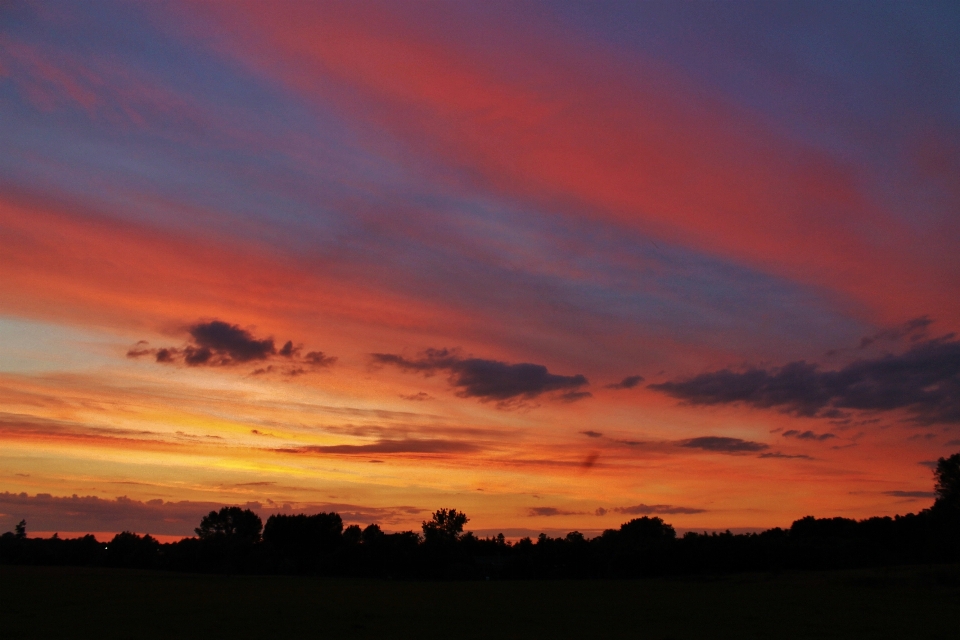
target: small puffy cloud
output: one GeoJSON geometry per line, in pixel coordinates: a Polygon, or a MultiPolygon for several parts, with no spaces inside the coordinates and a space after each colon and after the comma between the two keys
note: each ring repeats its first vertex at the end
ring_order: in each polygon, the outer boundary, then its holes
{"type": "Polygon", "coordinates": [[[321,351],[310,351],[304,357],[304,362],[316,367],[324,367],[332,365],[337,361],[336,357],[329,356],[321,351]]]}
{"type": "Polygon", "coordinates": [[[456,350],[442,349],[427,349],[419,358],[411,359],[395,354],[375,353],[370,355],[374,362],[383,365],[391,365],[407,371],[419,372],[425,375],[431,375],[442,372],[448,374],[448,382],[458,390],[457,395],[461,397],[471,397],[486,401],[494,400],[503,403],[518,399],[532,399],[549,392],[560,392],[560,400],[573,401],[588,397],[590,393],[580,390],[589,383],[584,376],[579,374],[568,376],[550,373],[544,365],[528,363],[511,364],[499,361],[470,357],[462,357],[456,350]]]}
{"type": "Polygon", "coordinates": [[[600,432],[589,430],[581,431],[579,433],[591,438],[599,438],[604,435],[600,432]]]}
{"type": "Polygon", "coordinates": [[[530,507],[528,510],[528,515],[536,517],[543,516],[550,517],[555,516],[578,515],[583,515],[583,512],[565,510],[553,507],[530,507]]]}
{"type": "MultiPolygon", "coordinates": [[[[313,351],[301,356],[301,347],[288,340],[278,351],[272,338],[257,338],[250,331],[239,326],[218,320],[193,324],[187,328],[189,339],[185,346],[150,348],[147,342],[141,340],[126,353],[129,358],[152,356],[158,364],[183,364],[191,367],[208,366],[229,366],[268,361],[289,363],[288,366],[275,368],[287,375],[293,376],[305,373],[309,370],[326,367],[336,362],[336,358],[327,355],[320,351],[313,351]]],[[[252,375],[268,374],[275,370],[274,364],[266,364],[253,370],[252,375]]]]}
{"type": "Polygon", "coordinates": [[[460,441],[433,439],[414,439],[410,438],[393,440],[382,439],[372,443],[315,446],[281,449],[280,452],[298,454],[346,455],[413,454],[436,454],[467,453],[476,451],[480,448],[473,444],[460,441]]]}
{"type": "Polygon", "coordinates": [[[794,438],[802,440],[823,441],[836,437],[833,433],[828,433],[818,434],[810,430],[807,430],[802,432],[798,430],[793,429],[783,432],[782,436],[788,438],[794,438]]]}
{"type": "Polygon", "coordinates": [[[643,376],[637,375],[624,377],[620,382],[605,385],[605,388],[618,390],[635,388],[644,380],[643,376]]]}
{"type": "Polygon", "coordinates": [[[217,320],[205,323],[198,323],[190,327],[189,332],[194,341],[193,351],[198,362],[204,362],[213,355],[229,362],[246,362],[252,360],[263,360],[277,352],[272,338],[262,339],[255,339],[250,332],[235,325],[217,320]]]}
{"type": "Polygon", "coordinates": [[[599,457],[599,454],[594,452],[589,454],[581,461],[579,466],[583,469],[589,469],[593,467],[596,463],[599,457]]]}
{"type": "Polygon", "coordinates": [[[413,401],[424,401],[431,400],[434,398],[428,394],[424,392],[419,392],[415,394],[401,394],[399,397],[406,400],[413,401]]]}
{"type": "Polygon", "coordinates": [[[936,498],[936,493],[931,491],[915,491],[894,490],[890,491],[884,491],[883,494],[888,496],[915,499],[932,499],[936,498]]]}
{"type": "MultiPolygon", "coordinates": [[[[640,516],[649,515],[668,515],[705,513],[705,509],[662,504],[651,505],[641,504],[624,507],[615,507],[611,511],[627,515],[636,515],[640,516]]],[[[597,514],[602,515],[598,509],[597,514]]]]}
{"type": "Polygon", "coordinates": [[[680,446],[688,448],[695,448],[713,452],[728,453],[741,453],[762,451],[770,447],[766,444],[737,438],[713,436],[707,436],[684,440],[677,443],[680,446]]]}
{"type": "Polygon", "coordinates": [[[758,456],[760,458],[767,458],[790,459],[795,459],[814,460],[811,456],[803,454],[785,454],[781,452],[766,452],[768,453],[763,453],[758,456]]]}
{"type": "Polygon", "coordinates": [[[294,357],[298,355],[301,349],[300,347],[295,347],[292,341],[287,341],[281,349],[277,352],[279,356],[286,357],[294,357]]]}

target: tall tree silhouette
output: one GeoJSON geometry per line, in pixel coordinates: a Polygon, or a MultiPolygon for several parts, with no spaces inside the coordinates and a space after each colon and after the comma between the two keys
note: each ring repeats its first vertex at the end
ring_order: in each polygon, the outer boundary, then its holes
{"type": "Polygon", "coordinates": [[[935,492],[937,496],[934,506],[935,510],[956,514],[960,514],[960,453],[956,453],[948,457],[939,459],[934,474],[936,479],[935,492]]]}

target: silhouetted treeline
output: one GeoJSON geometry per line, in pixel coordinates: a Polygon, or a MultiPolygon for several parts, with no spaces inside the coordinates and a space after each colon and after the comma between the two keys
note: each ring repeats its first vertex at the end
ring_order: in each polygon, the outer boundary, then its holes
{"type": "Polygon", "coordinates": [[[789,529],[777,528],[754,534],[686,534],[678,538],[672,526],[655,517],[637,518],[590,540],[575,531],[557,539],[545,535],[508,544],[504,537],[479,538],[463,530],[469,518],[455,509],[440,509],[416,532],[384,533],[378,525],[344,527],[339,514],[272,515],[264,525],[255,512],[227,506],[204,517],[194,537],[163,545],[151,537],[124,532],[101,544],[92,536],[75,539],[34,539],[26,536],[26,522],[0,537],[0,563],[107,566],[208,572],[277,573],[371,577],[436,578],[562,578],[617,577],[795,569],[837,569],[915,563],[960,562],[960,453],[939,461],[937,469],[936,501],[933,507],[916,514],[855,520],[844,518],[817,519],[809,516],[794,522],[789,529]]]}

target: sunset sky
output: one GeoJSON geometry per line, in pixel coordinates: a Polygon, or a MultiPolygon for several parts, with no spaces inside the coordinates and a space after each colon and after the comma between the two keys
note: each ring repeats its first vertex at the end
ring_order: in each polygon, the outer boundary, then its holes
{"type": "Polygon", "coordinates": [[[914,2],[474,2],[77,2],[0,4],[0,532],[26,517],[30,532],[133,532],[188,536],[206,511],[224,504],[248,505],[259,513],[338,511],[348,523],[414,530],[440,506],[465,510],[480,535],[603,530],[642,515],[657,515],[681,530],[784,527],[803,515],[861,517],[914,512],[932,504],[932,461],[960,450],[960,127],[960,4],[914,2]]]}

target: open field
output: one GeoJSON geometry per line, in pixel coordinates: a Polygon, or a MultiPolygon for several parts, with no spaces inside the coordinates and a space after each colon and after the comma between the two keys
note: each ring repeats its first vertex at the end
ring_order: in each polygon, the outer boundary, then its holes
{"type": "Polygon", "coordinates": [[[952,638],[960,626],[960,567],[920,567],[848,572],[602,581],[427,582],[339,580],[278,576],[218,576],[81,568],[4,566],[0,568],[0,617],[5,638],[276,638],[281,636],[331,638],[559,638],[570,637],[637,638],[952,638]]]}

